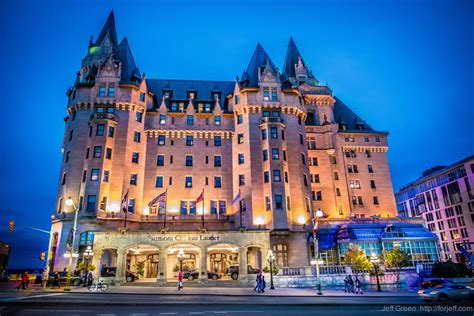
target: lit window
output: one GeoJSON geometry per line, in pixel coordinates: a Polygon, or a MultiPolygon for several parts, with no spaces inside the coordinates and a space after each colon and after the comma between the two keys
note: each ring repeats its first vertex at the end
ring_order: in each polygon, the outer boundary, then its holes
{"type": "Polygon", "coordinates": [[[185,187],[188,188],[192,188],[192,177],[190,176],[186,176],[185,181],[185,187]]]}
{"type": "Polygon", "coordinates": [[[272,139],[278,139],[278,129],[275,127],[271,127],[270,130],[270,135],[272,139]]]}
{"type": "Polygon", "coordinates": [[[101,158],[102,154],[102,146],[96,146],[94,147],[93,158],[101,158]]]}
{"type": "Polygon", "coordinates": [[[130,180],[130,184],[136,186],[137,184],[137,174],[131,174],[130,180]]]}
{"type": "Polygon", "coordinates": [[[91,173],[90,180],[93,181],[98,181],[99,177],[99,169],[97,168],[93,168],[95,169],[91,169],[91,173]]]}
{"type": "Polygon", "coordinates": [[[166,123],[166,115],[161,114],[159,117],[159,121],[160,125],[165,125],[166,123]]]}
{"type": "Polygon", "coordinates": [[[242,134],[238,134],[237,137],[237,142],[238,144],[242,144],[244,139],[244,134],[240,133],[242,134]]]}
{"type": "Polygon", "coordinates": [[[279,160],[279,149],[277,148],[272,148],[272,160],[279,160]]]}
{"type": "Polygon", "coordinates": [[[263,93],[263,100],[265,101],[269,101],[270,99],[270,95],[269,88],[264,88],[263,93]]]}
{"type": "Polygon", "coordinates": [[[273,181],[276,182],[281,182],[281,171],[279,170],[273,170],[273,181]]]}
{"type": "Polygon", "coordinates": [[[193,136],[186,136],[186,146],[193,146],[193,136]]]}
{"type": "Polygon", "coordinates": [[[215,125],[221,125],[221,116],[216,116],[215,115],[214,120],[215,125]]]}
{"type": "Polygon", "coordinates": [[[164,135],[159,135],[158,138],[158,145],[160,146],[164,146],[165,144],[166,136],[164,135]]]}

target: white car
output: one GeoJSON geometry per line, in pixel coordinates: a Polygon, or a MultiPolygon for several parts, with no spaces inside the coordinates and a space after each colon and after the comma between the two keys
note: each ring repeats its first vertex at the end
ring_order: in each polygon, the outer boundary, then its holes
{"type": "Polygon", "coordinates": [[[474,289],[468,286],[463,285],[459,284],[443,284],[434,287],[423,290],[418,291],[419,296],[426,301],[433,301],[446,302],[452,300],[467,300],[473,303],[474,299],[474,289]]]}

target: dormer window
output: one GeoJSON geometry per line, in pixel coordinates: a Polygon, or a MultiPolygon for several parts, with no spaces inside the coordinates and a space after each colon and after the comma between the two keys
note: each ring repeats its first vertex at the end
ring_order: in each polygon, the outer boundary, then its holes
{"type": "Polygon", "coordinates": [[[187,94],[188,99],[195,99],[197,94],[195,91],[188,91],[187,94]]]}
{"type": "Polygon", "coordinates": [[[235,104],[239,104],[240,102],[240,95],[236,95],[235,98],[235,104]]]}
{"type": "Polygon", "coordinates": [[[140,101],[143,102],[145,101],[145,94],[146,93],[142,92],[140,94],[140,101]]]}
{"type": "Polygon", "coordinates": [[[178,111],[178,103],[176,102],[172,102],[171,105],[171,111],[176,112],[178,111]]]}
{"type": "Polygon", "coordinates": [[[220,93],[218,92],[213,92],[212,95],[212,99],[216,101],[220,99],[220,93]]]}
{"type": "Polygon", "coordinates": [[[263,93],[263,100],[266,101],[270,101],[270,92],[269,88],[264,88],[263,93]]]}
{"type": "Polygon", "coordinates": [[[106,85],[104,84],[100,86],[99,89],[98,96],[100,97],[104,97],[106,94],[106,85]]]}
{"type": "Polygon", "coordinates": [[[98,107],[96,110],[97,113],[105,113],[105,111],[104,107],[98,107]]]}
{"type": "Polygon", "coordinates": [[[109,97],[114,97],[115,95],[115,87],[114,85],[110,85],[108,88],[107,95],[109,97]]]}
{"type": "Polygon", "coordinates": [[[115,113],[115,108],[113,107],[107,107],[106,112],[109,113],[115,113]]]}
{"type": "Polygon", "coordinates": [[[340,124],[339,127],[339,129],[344,131],[347,130],[347,124],[340,124]]]}
{"type": "Polygon", "coordinates": [[[356,126],[356,130],[363,130],[364,128],[364,124],[357,124],[356,126]]]}
{"type": "Polygon", "coordinates": [[[205,103],[204,106],[204,112],[211,112],[211,104],[207,103],[205,103]]]}
{"type": "Polygon", "coordinates": [[[270,115],[270,111],[263,111],[263,117],[269,117],[270,115]]]}
{"type": "Polygon", "coordinates": [[[169,90],[163,90],[163,96],[167,99],[171,98],[172,96],[172,92],[169,90]]]}

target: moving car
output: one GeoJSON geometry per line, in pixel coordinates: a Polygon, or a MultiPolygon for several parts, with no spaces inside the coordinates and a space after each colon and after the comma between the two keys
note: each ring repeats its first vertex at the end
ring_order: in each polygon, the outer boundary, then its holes
{"type": "Polygon", "coordinates": [[[422,282],[421,287],[424,289],[432,288],[439,285],[451,284],[454,283],[450,280],[446,279],[433,279],[431,280],[430,280],[422,282]]]}
{"type": "MultiPolygon", "coordinates": [[[[193,271],[189,272],[184,272],[183,277],[183,279],[188,279],[188,281],[192,281],[199,278],[199,272],[197,271],[193,271]]],[[[207,273],[208,275],[208,279],[217,280],[221,278],[222,277],[221,274],[216,273],[208,271],[207,273]]]]}
{"type": "MultiPolygon", "coordinates": [[[[82,284],[82,278],[81,280],[80,276],[76,276],[71,274],[71,279],[70,284],[74,286],[78,286],[82,284]]],[[[67,282],[67,272],[63,272],[58,272],[59,274],[59,280],[58,280],[60,285],[65,285],[67,282]]],[[[55,272],[50,272],[49,275],[47,286],[52,286],[55,272]]]]}
{"type": "Polygon", "coordinates": [[[460,284],[448,283],[434,286],[434,287],[418,291],[419,296],[426,301],[432,301],[445,302],[453,300],[467,300],[473,303],[474,299],[474,289],[468,286],[462,285],[460,284]]]}

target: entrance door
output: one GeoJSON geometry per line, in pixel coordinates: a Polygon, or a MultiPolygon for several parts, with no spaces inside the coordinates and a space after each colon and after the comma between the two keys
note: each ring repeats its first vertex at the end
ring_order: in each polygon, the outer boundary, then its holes
{"type": "Polygon", "coordinates": [[[227,272],[227,255],[222,253],[215,253],[210,255],[210,261],[211,267],[210,267],[212,272],[224,274],[227,272]]]}
{"type": "Polygon", "coordinates": [[[156,278],[158,274],[159,255],[157,254],[152,254],[147,256],[147,266],[146,277],[149,278],[156,278]]]}

